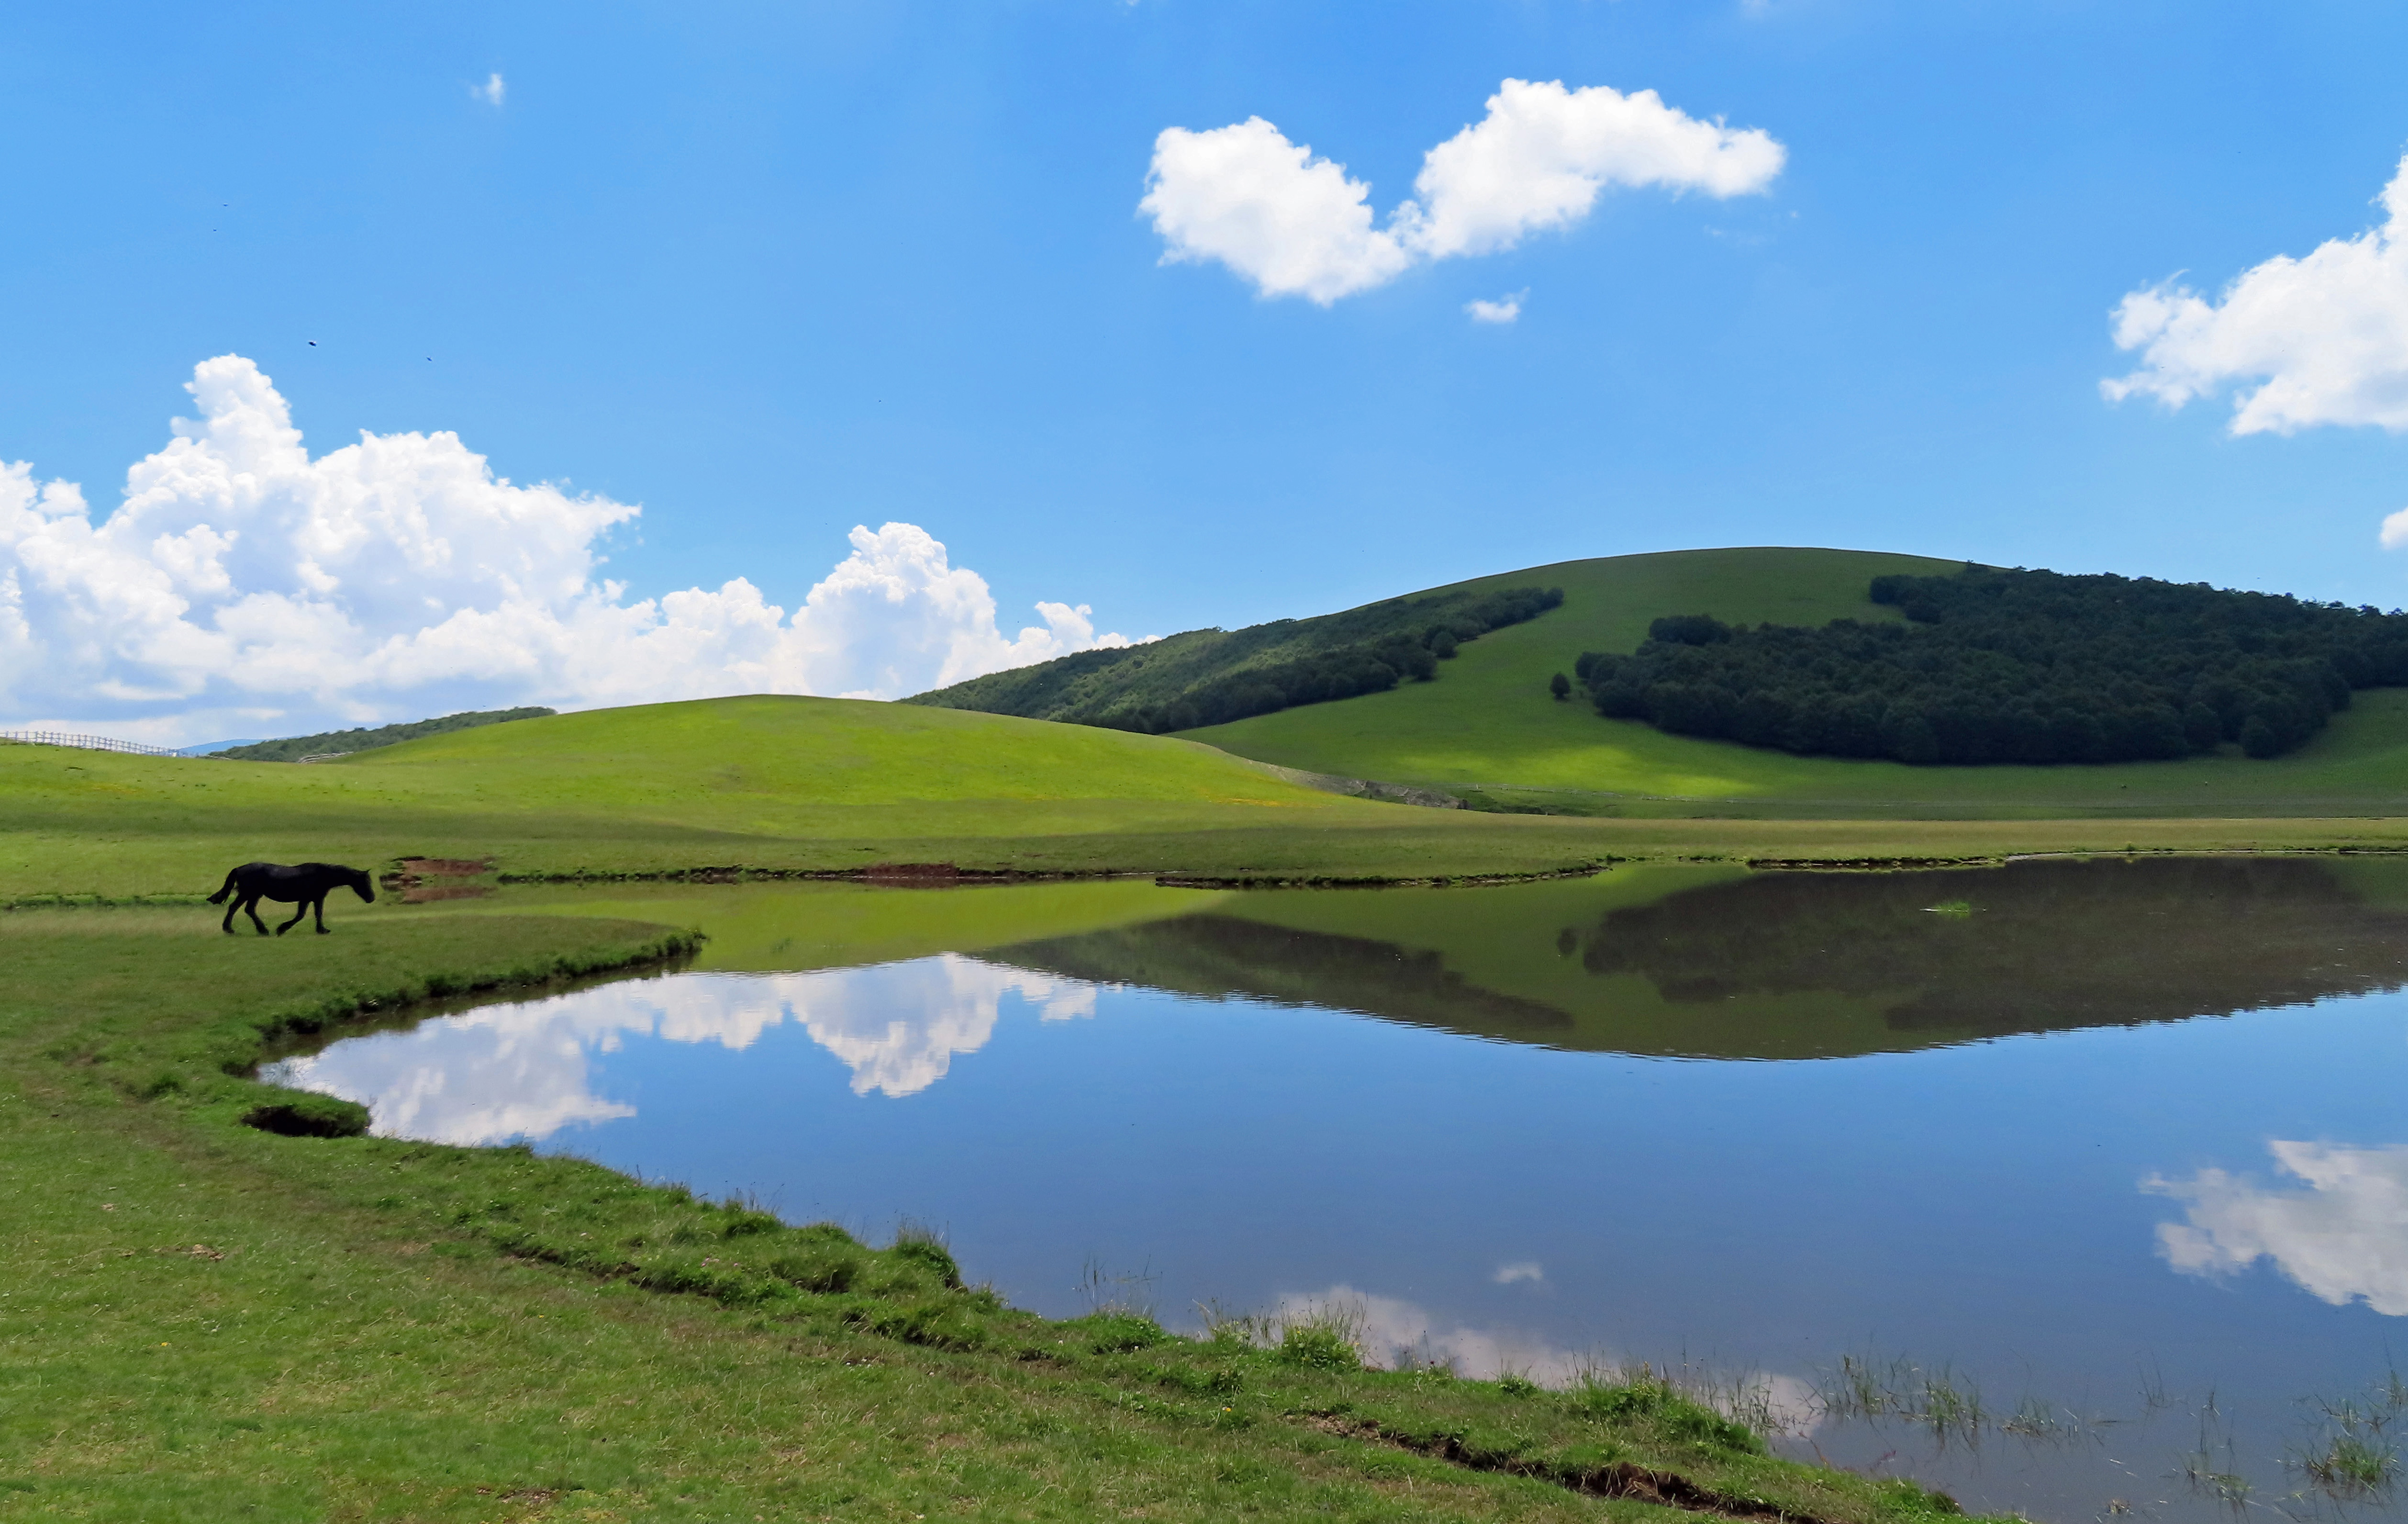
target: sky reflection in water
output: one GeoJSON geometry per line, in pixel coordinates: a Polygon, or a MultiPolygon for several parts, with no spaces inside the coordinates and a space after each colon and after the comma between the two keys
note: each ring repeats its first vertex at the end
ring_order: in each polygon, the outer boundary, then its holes
{"type": "MultiPolygon", "coordinates": [[[[520,1137],[708,1191],[752,1191],[795,1220],[832,1218],[877,1238],[903,1215],[942,1226],[970,1271],[1019,1303],[1067,1314],[1084,1261],[1132,1276],[1175,1327],[1199,1300],[1241,1309],[1341,1301],[1361,1312],[1375,1345],[1559,1378],[1598,1359],[1701,1359],[1761,1373],[1777,1402],[1802,1411],[1812,1377],[1847,1353],[1952,1361],[2008,1409],[2027,1393],[2091,1416],[2143,1417],[2141,1387],[2160,1383],[2248,1431],[2267,1498],[2288,1485],[2276,1462],[2307,1395],[2344,1396],[2383,1373],[2408,1301],[2408,1120],[2401,1114],[2408,892],[2378,870],[2286,863],[2047,864],[1951,875],[1637,876],[1499,890],[1238,896],[1158,920],[865,968],[771,974],[684,973],[443,1017],[286,1061],[286,1081],[368,1101],[380,1132],[468,1143],[520,1137]]],[[[2079,1517],[2118,1496],[2165,1518],[2214,1513],[2167,1476],[2195,1416],[2178,1404],[2152,1439],[1931,1454],[1895,1432],[1827,1423],[1813,1440],[1834,1461],[1909,1470],[1990,1506],[2079,1517]]]]}

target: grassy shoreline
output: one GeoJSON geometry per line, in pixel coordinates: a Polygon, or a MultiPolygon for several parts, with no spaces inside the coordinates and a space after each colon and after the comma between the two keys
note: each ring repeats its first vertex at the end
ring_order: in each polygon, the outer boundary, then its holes
{"type": "Polygon", "coordinates": [[[18,1274],[0,1301],[0,1518],[426,1518],[1014,1517],[1621,1518],[1756,1513],[1839,1524],[1901,1524],[1954,1512],[1918,1488],[1773,1459],[1753,1436],[1656,1383],[1603,1377],[1571,1392],[1361,1367],[1329,1325],[1231,1326],[1206,1339],[1176,1338],[1125,1309],[1054,1322],[1013,1310],[965,1280],[941,1245],[906,1235],[885,1249],[566,1157],[360,1137],[280,1137],[240,1124],[265,1088],[242,1072],[282,1034],[361,1017],[390,1022],[434,995],[554,980],[675,956],[691,939],[638,920],[379,909],[320,939],[222,938],[207,917],[147,908],[25,911],[0,918],[0,944],[18,970],[0,1014],[0,1178],[12,1203],[0,1241],[18,1274]]]}

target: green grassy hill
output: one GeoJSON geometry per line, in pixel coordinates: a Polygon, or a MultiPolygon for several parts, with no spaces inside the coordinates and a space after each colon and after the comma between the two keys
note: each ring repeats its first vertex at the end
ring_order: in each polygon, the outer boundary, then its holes
{"type": "Polygon", "coordinates": [[[0,886],[12,893],[211,891],[228,865],[251,859],[387,862],[403,857],[494,858],[502,872],[653,872],[711,866],[845,870],[887,861],[1096,868],[1092,841],[1109,841],[1125,867],[1187,867],[1171,842],[1204,833],[1292,832],[1440,819],[1440,812],[1376,805],[1304,788],[1228,755],[1182,740],[951,711],[839,699],[763,697],[626,708],[526,720],[425,738],[310,767],[132,756],[37,746],[0,746],[0,886]]]}
{"type": "MultiPolygon", "coordinates": [[[[1328,881],[1509,875],[1583,870],[1614,858],[1948,859],[2052,851],[2397,847],[2408,820],[2287,818],[2045,820],[1569,818],[1412,808],[1316,791],[1189,740],[922,706],[761,696],[532,719],[418,740],[312,766],[132,756],[35,745],[0,745],[0,906],[60,896],[206,895],[237,862],[328,860],[381,869],[408,857],[488,860],[508,877],[654,876],[701,871],[846,872],[882,863],[952,863],[965,870],[1328,881]]],[[[1542,716],[1605,726],[1541,697],[1542,716]]],[[[1879,817],[1883,811],[1854,805],[1828,813],[1879,817]]],[[[2348,738],[2342,726],[2302,756],[2348,738]]],[[[1760,814],[1807,813],[1774,800],[1760,814]]]]}
{"type": "Polygon", "coordinates": [[[1275,621],[1235,630],[1198,628],[1134,646],[1102,647],[984,676],[909,698],[905,702],[1157,733],[1228,722],[1297,705],[1386,690],[1406,680],[1431,680],[1461,644],[1544,612],[1560,601],[1560,592],[1524,586],[1450,589],[1396,598],[1327,615],[1275,621]]]}
{"type": "Polygon", "coordinates": [[[2371,690],[2300,751],[2268,762],[2229,754],[2172,762],[2088,767],[1912,767],[1891,762],[1811,757],[1666,734],[1639,722],[1600,719],[1585,702],[1552,700],[1546,680],[1586,650],[1629,652],[1658,615],[1704,611],[1730,623],[1820,624],[1835,617],[1893,621],[1899,611],[1868,602],[1868,582],[1881,573],[1944,574],[1960,563],[1862,552],[1763,548],[1671,553],[1564,563],[1459,584],[1465,589],[1541,582],[1565,589],[1563,607],[1465,646],[1440,681],[1182,733],[1239,755],[1315,771],[1448,789],[1492,806],[1591,814],[1969,818],[2397,814],[2408,811],[2408,690],[2371,690]]]}
{"type": "Polygon", "coordinates": [[[212,755],[225,760],[300,762],[305,758],[325,758],[483,726],[552,715],[557,711],[538,705],[499,711],[466,712],[419,721],[237,744],[212,755]]]}
{"type": "Polygon", "coordinates": [[[31,745],[0,745],[0,903],[48,895],[208,893],[236,862],[326,860],[380,867],[405,857],[490,859],[503,875],[646,875],[721,869],[839,872],[888,862],[953,863],[966,870],[1362,878],[1546,871],[1584,867],[1620,851],[1594,823],[1500,817],[1370,802],[1305,787],[1241,759],[1182,740],[927,707],[795,697],[752,697],[600,711],[521,721],[424,739],[309,766],[134,756],[31,745]]]}

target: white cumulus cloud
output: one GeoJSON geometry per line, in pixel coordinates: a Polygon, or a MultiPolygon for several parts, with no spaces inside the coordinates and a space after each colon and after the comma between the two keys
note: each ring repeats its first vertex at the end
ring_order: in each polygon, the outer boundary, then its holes
{"type": "Polygon", "coordinates": [[[2128,293],[2114,310],[2114,340],[2120,349],[2140,351],[2141,366],[2128,376],[2100,382],[2108,400],[2148,395],[2173,408],[2237,385],[2230,429],[2235,436],[2269,432],[2286,435],[2317,424],[2371,424],[2394,432],[2408,430],[2408,157],[2378,198],[2386,220],[2356,237],[2329,240],[2300,258],[2280,254],[2243,273],[2214,301],[2172,281],[2128,293]]]}
{"type": "Polygon", "coordinates": [[[469,86],[469,93],[473,98],[480,100],[499,108],[505,103],[506,86],[503,75],[494,71],[483,84],[469,86]]]}
{"type": "Polygon", "coordinates": [[[189,740],[226,724],[251,735],[278,721],[362,723],[517,702],[578,707],[768,691],[885,698],[1125,639],[1096,632],[1088,605],[1039,602],[1041,623],[1005,635],[985,580],[950,563],[944,545],[913,524],[853,528],[850,555],[815,582],[791,617],[747,577],[638,600],[601,575],[603,538],[640,510],[607,497],[500,478],[453,433],[375,435],[312,459],[272,382],[250,360],[228,354],[200,364],[189,387],[198,417],[173,422],[171,442],[130,468],[123,504],[96,522],[76,484],[36,481],[29,464],[0,464],[0,715],[18,723],[96,722],[189,740]]]}
{"type": "Polygon", "coordinates": [[[1157,137],[1147,190],[1140,206],[1167,244],[1165,261],[1220,261],[1254,281],[1264,295],[1302,295],[1319,304],[1385,282],[1407,268],[1412,259],[1392,233],[1375,228],[1366,183],[1348,178],[1342,165],[1312,156],[1309,147],[1293,144],[1273,124],[1256,116],[1246,122],[1203,132],[1169,127],[1157,137]]]}
{"type": "Polygon", "coordinates": [[[1648,89],[1627,94],[1602,85],[1569,90],[1560,81],[1534,82],[1508,79],[1488,100],[1486,116],[1426,152],[1411,198],[1379,225],[1369,199],[1369,186],[1260,118],[1204,132],[1170,127],[1158,135],[1141,209],[1166,242],[1166,262],[1218,260],[1254,284],[1264,296],[1300,295],[1322,305],[1390,280],[1417,262],[1503,251],[1532,232],[1567,225],[1586,216],[1609,187],[1656,187],[1724,197],[1764,191],[1782,170],[1786,150],[1767,133],[1689,117],[1648,89]]]}
{"type": "Polygon", "coordinates": [[[1517,321],[1522,309],[1522,304],[1527,294],[1527,289],[1492,300],[1475,299],[1466,305],[1465,310],[1476,322],[1493,324],[1509,324],[1517,321]]]}
{"type": "Polygon", "coordinates": [[[2408,544],[2408,509],[2402,509],[2386,516],[2382,523],[2380,533],[2381,543],[2385,549],[2397,549],[2408,544]]]}
{"type": "Polygon", "coordinates": [[[2306,1188],[2270,1187],[2218,1169],[2203,1169],[2187,1180],[2148,1179],[2142,1188],[2186,1202],[2186,1222],[2162,1224],[2157,1230],[2160,1253],[2179,1272],[2209,1275],[2237,1272],[2266,1258],[2310,1294],[2336,1306],[2361,1300],[2376,1313],[2408,1316],[2408,1146],[2359,1148],[2296,1141],[2275,1141],[2268,1145],[2280,1170],[2306,1188]]]}

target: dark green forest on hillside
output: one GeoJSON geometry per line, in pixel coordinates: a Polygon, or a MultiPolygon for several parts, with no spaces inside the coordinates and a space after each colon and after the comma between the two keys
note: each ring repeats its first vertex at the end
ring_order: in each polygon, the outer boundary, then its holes
{"type": "Polygon", "coordinates": [[[1142,645],[1082,652],[1034,666],[982,677],[904,701],[1151,733],[1176,731],[1261,715],[1295,706],[1385,691],[1405,681],[1429,681],[1459,646],[1497,628],[1525,622],[1562,604],[1561,589],[1523,588],[1416,595],[1316,618],[1277,621],[1227,632],[1217,628],[1185,632],[1142,645]]]}
{"type": "Polygon", "coordinates": [[[1666,731],[1811,755],[1887,758],[1914,764],[2087,763],[2177,758],[2235,741],[2252,758],[2282,755],[2315,735],[2358,687],[2408,685],[2408,615],[2144,579],[1969,567],[1953,576],[1874,578],[1870,600],[1900,609],[1905,624],[1734,627],[1702,614],[1659,618],[1634,654],[1584,653],[1575,669],[1601,715],[1643,720],[1666,731]]]}
{"type": "Polygon", "coordinates": [[[252,761],[296,762],[306,757],[345,755],[425,737],[515,720],[553,715],[554,709],[532,706],[494,712],[467,712],[420,721],[277,740],[232,748],[214,754],[216,758],[252,761]]]}

